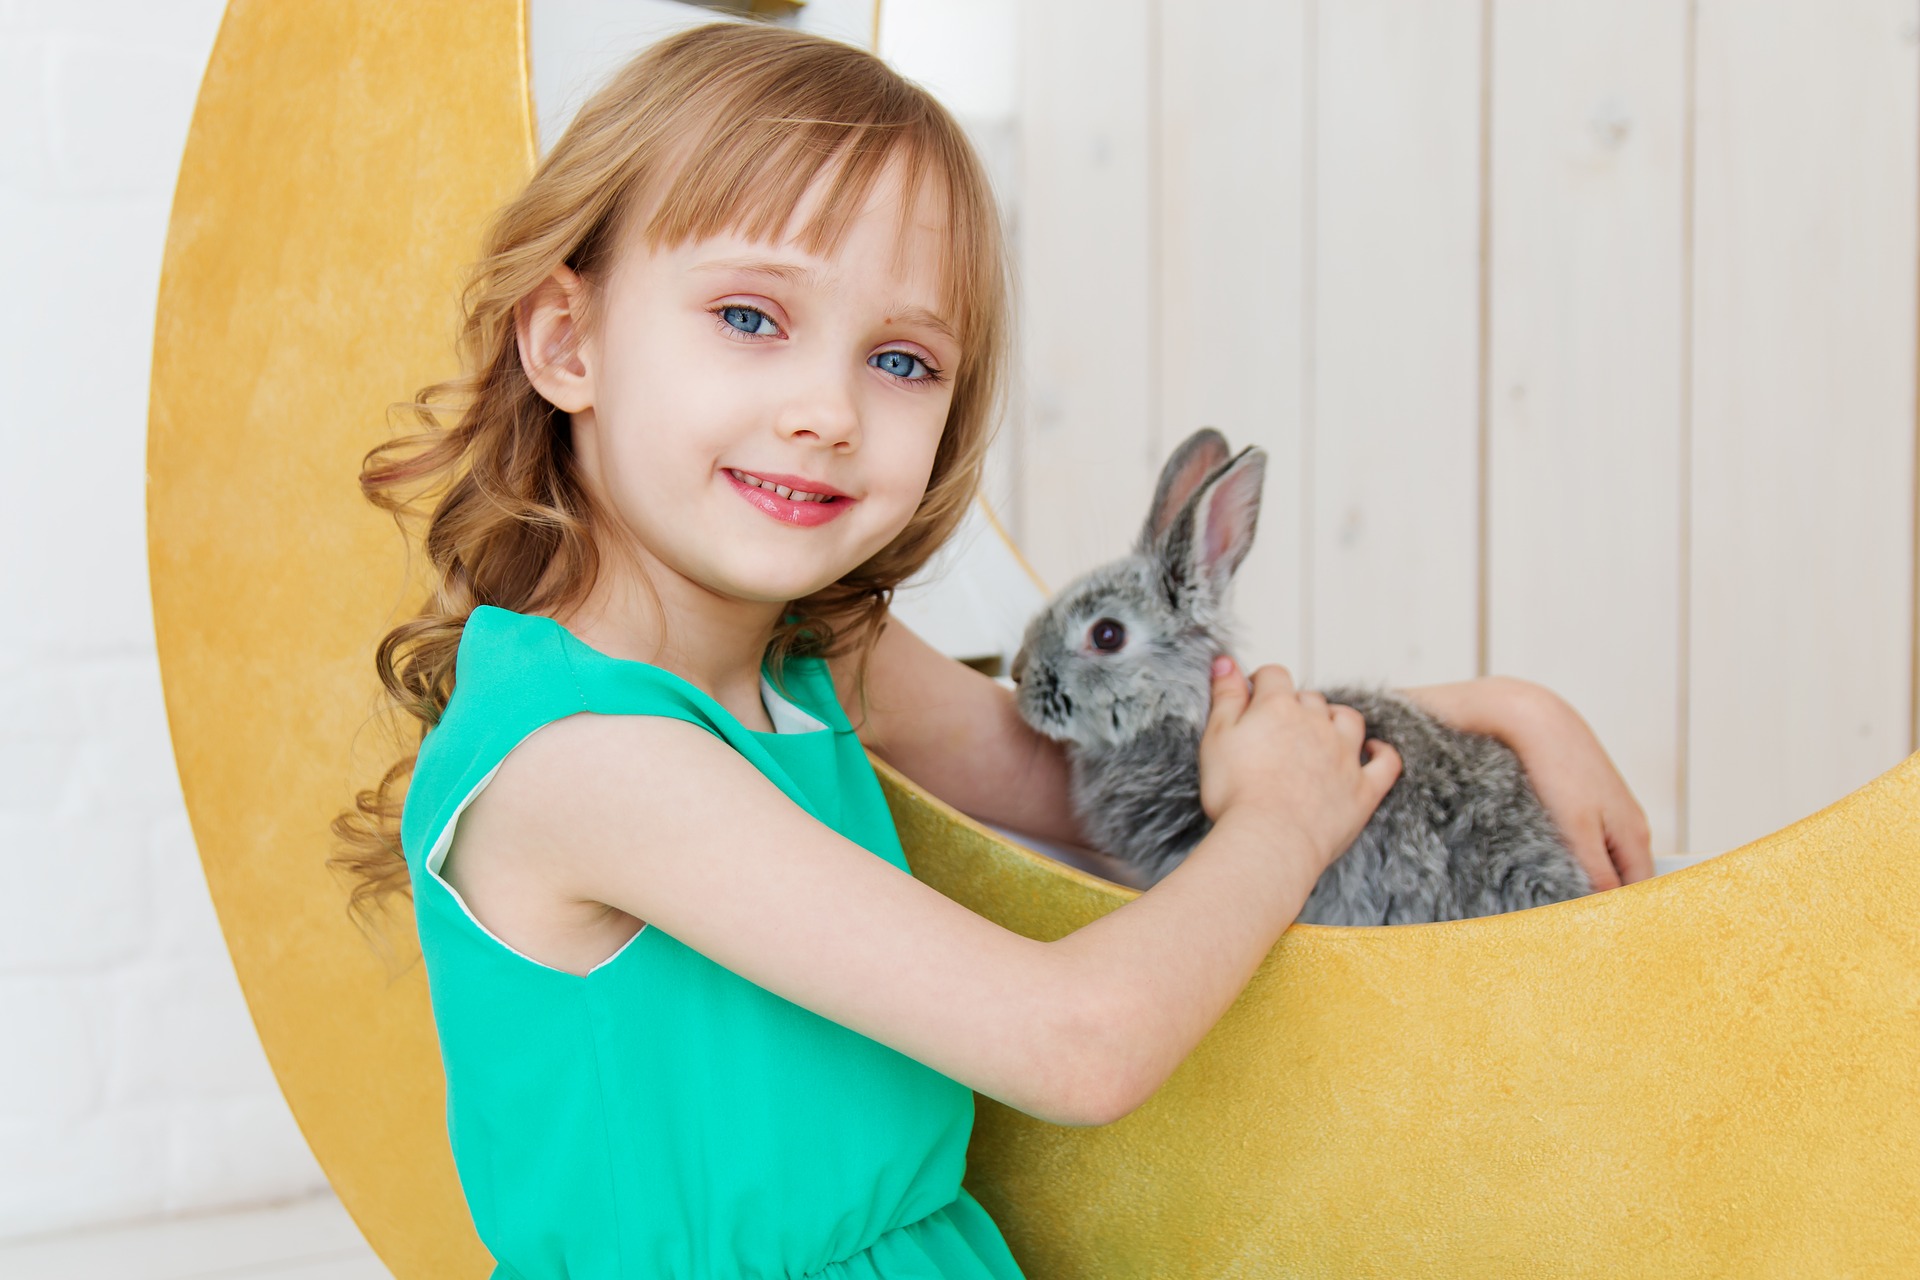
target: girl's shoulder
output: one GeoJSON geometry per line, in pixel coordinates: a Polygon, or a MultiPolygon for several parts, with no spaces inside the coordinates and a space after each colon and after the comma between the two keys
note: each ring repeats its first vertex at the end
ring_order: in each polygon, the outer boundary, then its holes
{"type": "Polygon", "coordinates": [[[565,629],[552,619],[482,604],[471,611],[463,627],[455,658],[453,691],[435,733],[482,710],[496,718],[517,705],[577,702],[581,701],[564,643],[565,629]]]}
{"type": "Polygon", "coordinates": [[[401,824],[402,848],[411,857],[441,831],[492,775],[511,750],[542,726],[585,709],[569,660],[552,620],[489,606],[475,607],[464,623],[456,653],[453,688],[440,715],[422,739],[405,796],[401,824]]]}

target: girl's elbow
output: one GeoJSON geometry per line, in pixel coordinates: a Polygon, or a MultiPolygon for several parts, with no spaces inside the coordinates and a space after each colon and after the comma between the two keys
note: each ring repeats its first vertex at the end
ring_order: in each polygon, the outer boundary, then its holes
{"type": "Polygon", "coordinates": [[[1109,964],[1100,963],[1072,941],[1078,934],[1043,945],[1049,964],[1032,974],[1026,986],[1037,998],[1023,1003],[1025,1021],[1003,1044],[1020,1047],[1018,1061],[1005,1064],[1020,1079],[1022,1099],[1011,1104],[1024,1112],[1052,1124],[1071,1127],[1094,1127],[1109,1124],[1136,1110],[1158,1087],[1160,1080],[1148,1080],[1154,1043],[1152,1013],[1109,964]]]}
{"type": "Polygon", "coordinates": [[[1154,1091],[1134,1065],[1139,1057],[1119,1040],[1131,1021],[1122,1016],[1103,1016],[1089,1011],[1079,1024],[1068,1029],[1060,1060],[1073,1063],[1073,1069],[1063,1073],[1062,1088],[1051,1109],[1056,1113],[1053,1123],[1077,1127],[1095,1127],[1113,1123],[1139,1108],[1154,1091]]]}
{"type": "Polygon", "coordinates": [[[1135,1107],[1111,1092],[1088,1089],[1057,1092],[1045,1098],[1018,1108],[1034,1118],[1059,1127],[1097,1127],[1109,1124],[1131,1112],[1135,1107]]]}
{"type": "Polygon", "coordinates": [[[1096,1105],[1083,1123],[1087,1127],[1103,1126],[1117,1122],[1139,1108],[1150,1094],[1129,1087],[1110,1090],[1099,1098],[1096,1105]]]}
{"type": "Polygon", "coordinates": [[[1098,1127],[1112,1123],[1135,1110],[1142,1101],[1119,1079],[1104,1079],[1095,1074],[1082,1078],[1079,1084],[1050,1100],[1043,1110],[1036,1110],[1034,1114],[1050,1123],[1064,1127],[1098,1127]]]}

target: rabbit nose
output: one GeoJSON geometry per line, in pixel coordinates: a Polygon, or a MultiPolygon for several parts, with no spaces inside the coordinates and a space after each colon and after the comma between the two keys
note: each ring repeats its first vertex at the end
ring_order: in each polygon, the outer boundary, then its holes
{"type": "Polygon", "coordinates": [[[1010,676],[1014,684],[1019,684],[1023,677],[1027,663],[1027,654],[1023,647],[1015,656],[1011,667],[1010,676]]]}

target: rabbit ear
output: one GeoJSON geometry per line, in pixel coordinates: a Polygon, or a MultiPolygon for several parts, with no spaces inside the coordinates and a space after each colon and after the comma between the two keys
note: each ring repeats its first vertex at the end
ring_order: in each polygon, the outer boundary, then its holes
{"type": "Polygon", "coordinates": [[[1233,575],[1251,548],[1260,506],[1266,455],[1257,447],[1248,447],[1208,477],[1200,490],[1176,516],[1160,548],[1160,561],[1171,595],[1180,606],[1205,619],[1218,607],[1233,575]]]}
{"type": "Polygon", "coordinates": [[[1141,552],[1150,552],[1207,477],[1227,461],[1230,451],[1224,437],[1213,428],[1202,428],[1177,447],[1163,467],[1148,517],[1140,533],[1135,549],[1141,552]]]}

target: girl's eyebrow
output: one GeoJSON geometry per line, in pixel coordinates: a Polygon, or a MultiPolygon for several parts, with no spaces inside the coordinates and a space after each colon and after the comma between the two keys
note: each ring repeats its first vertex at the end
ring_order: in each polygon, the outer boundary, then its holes
{"type": "Polygon", "coordinates": [[[958,335],[950,324],[936,313],[924,307],[909,305],[889,309],[888,320],[920,325],[934,330],[956,342],[960,341],[958,335]]]}
{"type": "Polygon", "coordinates": [[[743,272],[766,275],[806,285],[817,284],[816,273],[810,268],[801,264],[772,259],[749,257],[716,260],[700,264],[694,269],[709,272],[743,272]]]}

